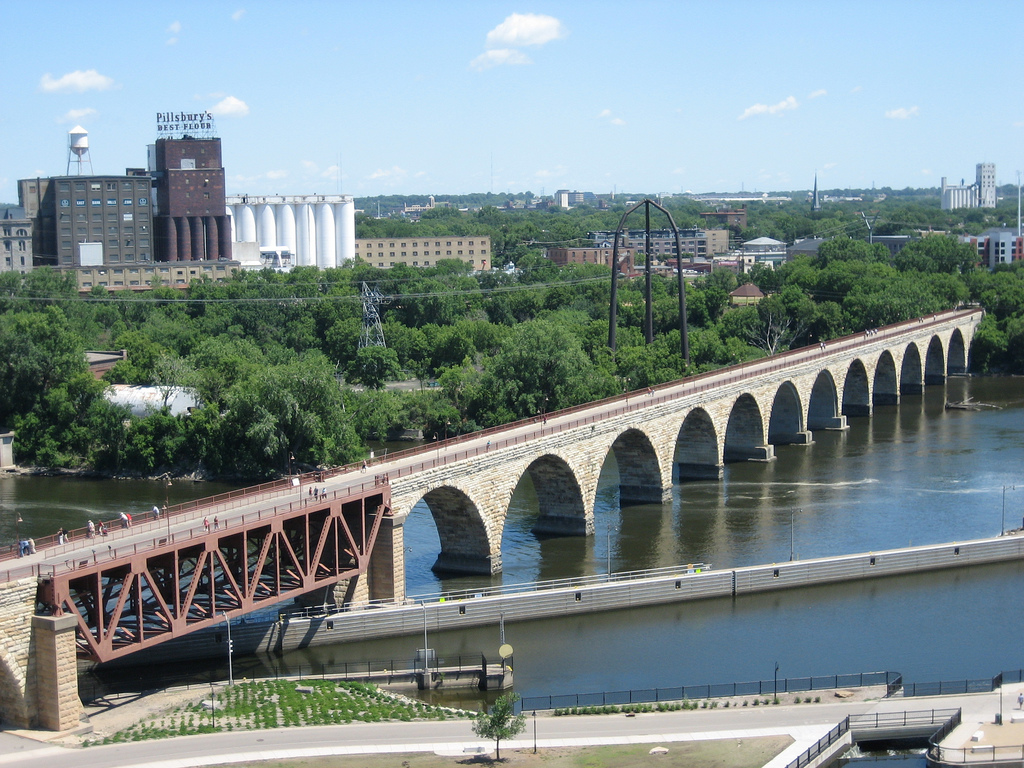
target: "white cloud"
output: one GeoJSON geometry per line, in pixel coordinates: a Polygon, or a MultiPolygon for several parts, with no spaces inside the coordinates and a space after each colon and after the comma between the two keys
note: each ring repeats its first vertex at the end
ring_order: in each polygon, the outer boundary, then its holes
{"type": "Polygon", "coordinates": [[[922,175],[930,176],[932,173],[931,169],[926,168],[921,170],[922,175]]]}
{"type": "Polygon", "coordinates": [[[598,118],[601,119],[607,119],[610,124],[618,126],[625,125],[626,121],[618,117],[613,117],[613,112],[609,109],[604,109],[599,113],[598,118]]]}
{"type": "Polygon", "coordinates": [[[818,89],[809,94],[808,98],[813,99],[827,95],[827,89],[818,89]]]}
{"type": "Polygon", "coordinates": [[[278,180],[284,178],[288,176],[288,172],[285,170],[271,170],[266,173],[266,177],[271,180],[278,180]]]}
{"type": "Polygon", "coordinates": [[[108,90],[116,86],[113,79],[99,73],[96,69],[84,70],[77,70],[66,74],[56,79],[49,73],[44,74],[40,81],[40,90],[50,93],[65,92],[84,92],[90,90],[108,90]]]}
{"type": "Polygon", "coordinates": [[[332,164],[325,169],[319,175],[324,178],[336,178],[340,170],[340,166],[336,164],[332,164]]]}
{"type": "Polygon", "coordinates": [[[397,166],[392,166],[391,168],[385,169],[379,169],[370,174],[369,179],[399,180],[407,176],[407,171],[397,166]]]}
{"type": "Polygon", "coordinates": [[[182,27],[181,22],[176,20],[170,24],[166,31],[176,35],[181,31],[182,27]]]}
{"type": "Polygon", "coordinates": [[[503,48],[541,45],[565,37],[566,33],[560,21],[552,16],[536,14],[514,14],[509,15],[500,25],[488,32],[486,42],[488,48],[503,48]]]}
{"type": "Polygon", "coordinates": [[[303,167],[307,172],[314,173],[318,172],[318,165],[312,161],[304,160],[301,163],[303,167]]]}
{"type": "Polygon", "coordinates": [[[835,162],[832,162],[824,164],[823,168],[826,170],[836,167],[839,164],[835,162]]]}
{"type": "Polygon", "coordinates": [[[504,64],[515,65],[529,64],[532,63],[531,59],[520,51],[513,49],[493,49],[485,52],[473,60],[469,65],[474,69],[480,71],[504,64]]]}
{"type": "Polygon", "coordinates": [[[613,118],[610,122],[611,122],[611,124],[619,126],[626,125],[626,121],[620,118],[613,118]]]}
{"type": "Polygon", "coordinates": [[[855,93],[859,92],[863,90],[862,86],[858,85],[851,89],[851,93],[855,93]]]}
{"type": "Polygon", "coordinates": [[[83,109],[72,109],[56,120],[59,123],[75,123],[79,122],[84,118],[98,114],[96,110],[92,108],[85,108],[83,109]]]}
{"type": "Polygon", "coordinates": [[[903,107],[891,110],[885,111],[885,117],[891,119],[907,119],[919,115],[919,109],[916,105],[912,107],[908,108],[903,107]]]}
{"type": "Polygon", "coordinates": [[[216,116],[220,116],[239,117],[248,115],[250,110],[247,104],[243,101],[233,96],[228,96],[209,109],[216,116]]]}
{"type": "Polygon", "coordinates": [[[601,118],[610,117],[612,113],[610,109],[604,109],[599,113],[598,117],[601,118]]]}
{"type": "Polygon", "coordinates": [[[784,111],[796,109],[799,105],[794,96],[790,96],[775,105],[760,104],[756,104],[746,108],[742,114],[737,119],[742,120],[754,115],[767,114],[777,114],[784,111]]]}
{"type": "Polygon", "coordinates": [[[240,8],[230,15],[233,21],[240,21],[245,14],[246,10],[240,8]]]}

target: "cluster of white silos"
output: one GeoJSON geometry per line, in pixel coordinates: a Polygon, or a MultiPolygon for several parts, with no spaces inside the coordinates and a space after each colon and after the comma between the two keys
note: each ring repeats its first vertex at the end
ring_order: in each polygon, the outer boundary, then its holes
{"type": "Polygon", "coordinates": [[[262,196],[241,195],[227,197],[226,202],[232,225],[233,241],[237,243],[257,243],[261,249],[285,249],[294,254],[296,266],[338,267],[355,257],[355,211],[354,198],[348,195],[262,196]]]}

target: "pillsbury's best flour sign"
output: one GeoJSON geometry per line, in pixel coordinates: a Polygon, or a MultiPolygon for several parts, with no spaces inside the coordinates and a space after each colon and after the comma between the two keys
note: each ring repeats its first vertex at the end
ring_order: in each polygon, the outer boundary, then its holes
{"type": "Polygon", "coordinates": [[[157,124],[157,132],[159,137],[177,139],[188,137],[197,138],[213,138],[215,134],[215,126],[213,114],[207,110],[199,112],[156,112],[157,124]]]}

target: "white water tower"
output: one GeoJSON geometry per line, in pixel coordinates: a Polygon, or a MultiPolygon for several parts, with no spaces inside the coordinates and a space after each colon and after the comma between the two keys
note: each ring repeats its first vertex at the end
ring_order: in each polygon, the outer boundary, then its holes
{"type": "Polygon", "coordinates": [[[80,126],[76,126],[69,133],[67,175],[79,175],[83,175],[87,164],[89,176],[93,174],[89,149],[88,132],[80,126]],[[74,174],[72,172],[72,165],[77,166],[74,174]]]}

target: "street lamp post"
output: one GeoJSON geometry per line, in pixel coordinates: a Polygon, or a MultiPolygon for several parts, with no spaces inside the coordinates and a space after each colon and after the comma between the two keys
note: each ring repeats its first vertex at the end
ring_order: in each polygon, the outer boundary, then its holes
{"type": "Polygon", "coordinates": [[[779,668],[779,664],[776,660],[775,665],[774,673],[773,694],[773,698],[777,701],[777,679],[779,668]]]}
{"type": "Polygon", "coordinates": [[[165,504],[163,510],[164,517],[166,518],[167,532],[168,543],[171,538],[171,532],[170,519],[168,511],[169,503],[169,489],[172,483],[169,475],[165,475],[165,504]]]}
{"type": "Polygon", "coordinates": [[[1010,486],[1002,485],[1002,504],[1001,527],[1001,536],[1005,535],[1005,503],[1006,493],[1008,486],[1011,490],[1015,490],[1015,486],[1010,486]]]}
{"type": "Polygon", "coordinates": [[[532,713],[533,721],[534,743],[534,747],[533,751],[535,755],[537,752],[537,730],[536,709],[532,713]]]}
{"type": "Polygon", "coordinates": [[[232,657],[233,651],[233,646],[231,636],[230,621],[225,612],[221,615],[223,615],[226,627],[227,637],[227,646],[228,674],[229,678],[228,682],[229,686],[233,686],[233,661],[232,657]]]}

